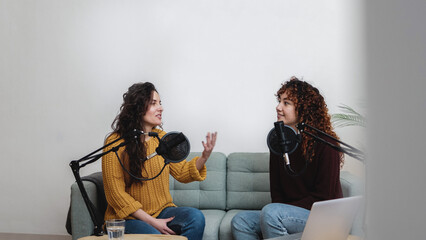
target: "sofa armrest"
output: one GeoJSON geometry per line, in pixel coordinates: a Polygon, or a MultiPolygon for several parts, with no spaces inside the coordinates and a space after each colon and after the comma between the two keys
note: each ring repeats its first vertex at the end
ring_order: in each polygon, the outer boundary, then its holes
{"type": "MultiPolygon", "coordinates": [[[[364,195],[364,180],[361,178],[354,175],[347,171],[341,171],[340,173],[340,177],[343,194],[344,197],[356,196],[360,195],[364,195]]],[[[356,235],[362,237],[364,236],[363,225],[364,223],[365,207],[366,206],[362,205],[355,219],[351,230],[351,234],[356,235]]]]}
{"type": "MultiPolygon", "coordinates": [[[[72,239],[75,240],[79,238],[92,235],[94,232],[94,223],[93,223],[88,210],[81,194],[78,186],[76,182],[71,185],[71,221],[72,235],[72,239]]],[[[89,198],[93,204],[97,207],[98,199],[96,186],[94,183],[87,181],[82,181],[85,188],[89,198]]]]}
{"type": "Polygon", "coordinates": [[[345,197],[355,196],[364,194],[364,184],[362,179],[361,178],[354,175],[347,171],[341,171],[340,174],[340,178],[343,195],[345,197]]]}

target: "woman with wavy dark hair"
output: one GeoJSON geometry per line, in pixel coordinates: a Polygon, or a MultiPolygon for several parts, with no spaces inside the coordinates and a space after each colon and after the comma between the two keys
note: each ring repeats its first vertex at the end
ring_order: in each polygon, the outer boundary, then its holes
{"type": "MultiPolygon", "coordinates": [[[[318,142],[304,133],[299,147],[289,155],[291,162],[291,167],[298,175],[291,174],[286,171],[283,157],[270,152],[270,187],[272,203],[263,207],[261,211],[244,211],[237,214],[232,221],[232,232],[235,239],[240,240],[271,238],[302,232],[305,226],[313,202],[343,197],[340,182],[340,169],[343,163],[343,155],[324,143],[318,142]]],[[[308,83],[292,77],[289,81],[285,82],[277,92],[278,105],[276,109],[277,113],[277,121],[282,121],[297,132],[297,125],[302,122],[314,127],[338,139],[337,135],[333,130],[325,101],[319,90],[308,83]]],[[[328,140],[334,144],[338,144],[328,137],[328,140]]]]}
{"type": "Polygon", "coordinates": [[[115,155],[111,153],[104,156],[102,160],[102,168],[105,193],[108,204],[104,220],[117,219],[126,219],[125,232],[129,234],[176,234],[185,236],[190,240],[202,239],[205,223],[204,216],[199,209],[188,207],[177,207],[173,202],[169,189],[169,174],[179,181],[185,183],[204,180],[206,176],[206,170],[205,163],[209,157],[215,145],[216,133],[207,133],[206,142],[202,142],[204,149],[200,157],[196,157],[189,161],[167,164],[163,170],[164,160],[159,154],[147,160],[148,155],[154,153],[159,144],[158,138],[142,135],[135,138],[132,133],[135,128],[146,133],[155,131],[161,139],[166,133],[159,128],[162,124],[162,114],[163,110],[159,94],[152,83],[147,82],[133,84],[123,96],[123,103],[118,114],[112,125],[113,131],[104,142],[108,144],[121,137],[124,137],[104,150],[107,151],[125,142],[125,147],[119,148],[115,155]],[[150,181],[142,181],[142,179],[152,178],[159,174],[159,176],[150,181]]]}

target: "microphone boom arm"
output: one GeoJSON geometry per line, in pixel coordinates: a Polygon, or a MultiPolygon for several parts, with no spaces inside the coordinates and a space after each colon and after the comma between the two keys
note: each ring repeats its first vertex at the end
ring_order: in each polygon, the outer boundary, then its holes
{"type": "MultiPolygon", "coordinates": [[[[84,187],[80,174],[80,169],[96,161],[103,156],[111,152],[116,152],[122,147],[126,145],[126,141],[113,148],[108,151],[97,154],[96,153],[119,141],[123,139],[123,136],[109,143],[83,157],[78,160],[74,160],[70,162],[70,166],[74,175],[77,184],[90,216],[94,225],[94,235],[99,236],[103,236],[103,220],[96,214],[97,210],[93,203],[89,199],[86,189],[84,187]]],[[[136,129],[131,133],[135,138],[142,134],[153,136],[158,138],[158,134],[153,132],[145,133],[136,129]]]]}
{"type": "Polygon", "coordinates": [[[365,155],[363,152],[356,148],[348,144],[343,142],[328,134],[316,128],[305,123],[301,123],[296,126],[299,130],[302,133],[306,134],[323,143],[340,152],[344,153],[361,161],[365,161],[365,155]],[[309,132],[305,131],[305,127],[306,127],[316,132],[326,136],[339,143],[344,146],[342,146],[336,145],[332,143],[309,132]]]}
{"type": "Polygon", "coordinates": [[[117,142],[123,139],[123,137],[120,137],[112,142],[92,152],[78,160],[71,161],[69,165],[70,165],[81,194],[89,213],[93,223],[94,223],[94,236],[103,236],[103,230],[102,226],[104,221],[96,214],[97,210],[93,203],[89,199],[86,189],[85,189],[79,172],[81,168],[96,161],[103,156],[111,152],[116,152],[123,146],[125,146],[126,142],[124,142],[113,148],[108,151],[99,154],[93,155],[96,153],[117,142]]]}
{"type": "MultiPolygon", "coordinates": [[[[165,156],[162,155],[167,153],[170,149],[180,144],[186,140],[187,141],[186,137],[180,132],[177,137],[173,138],[167,143],[161,140],[157,132],[146,132],[148,133],[135,129],[130,133],[125,135],[111,142],[92,152],[78,160],[74,160],[69,163],[75,178],[81,194],[89,213],[93,223],[94,223],[94,235],[99,236],[103,236],[103,219],[97,214],[97,210],[93,203],[89,199],[86,189],[85,189],[79,172],[81,168],[96,161],[103,156],[112,152],[116,154],[119,161],[124,171],[126,171],[130,176],[142,181],[146,181],[154,179],[160,175],[163,171],[166,165],[171,162],[179,162],[184,159],[178,160],[174,159],[170,160],[165,156]],[[165,158],[165,162],[163,167],[159,173],[155,176],[151,178],[138,178],[130,173],[123,165],[119,158],[117,152],[119,149],[127,144],[126,140],[116,146],[105,152],[97,154],[100,151],[123,139],[126,139],[134,137],[135,139],[141,135],[146,135],[157,138],[161,144],[157,148],[154,156],[158,154],[165,158]]],[[[188,144],[188,153],[189,151],[189,141],[188,144]]],[[[187,152],[185,158],[188,154],[187,152]]]]}

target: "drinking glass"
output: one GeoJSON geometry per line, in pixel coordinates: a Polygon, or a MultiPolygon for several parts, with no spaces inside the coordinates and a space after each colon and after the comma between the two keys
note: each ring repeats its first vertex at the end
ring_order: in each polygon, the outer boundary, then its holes
{"type": "Polygon", "coordinates": [[[125,222],[125,220],[121,219],[112,219],[106,221],[106,227],[108,234],[108,239],[111,240],[124,240],[125,222]]]}

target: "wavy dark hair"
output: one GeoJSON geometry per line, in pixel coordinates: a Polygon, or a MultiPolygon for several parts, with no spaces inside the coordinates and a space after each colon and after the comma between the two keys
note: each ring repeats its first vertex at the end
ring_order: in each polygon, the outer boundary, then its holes
{"type": "MultiPolygon", "coordinates": [[[[285,82],[277,92],[276,95],[279,101],[281,95],[285,92],[288,96],[289,100],[293,101],[295,105],[295,109],[299,123],[303,122],[320,130],[332,136],[337,139],[339,139],[337,135],[334,131],[331,122],[331,117],[328,112],[328,108],[323,97],[317,88],[313,87],[312,85],[293,76],[289,81],[285,82]]],[[[314,158],[316,154],[315,150],[315,140],[306,134],[302,137],[302,142],[301,144],[303,156],[311,162],[314,158]]],[[[343,166],[344,161],[343,154],[339,152],[340,158],[340,165],[343,166]]],[[[309,131],[309,129],[305,129],[305,131],[309,131]]]]}
{"type": "MultiPolygon", "coordinates": [[[[126,151],[128,158],[128,165],[130,173],[138,178],[142,178],[142,169],[147,155],[144,143],[144,134],[139,138],[135,138],[129,133],[132,133],[134,129],[144,130],[144,126],[143,117],[147,111],[154,91],[158,92],[153,84],[149,82],[143,83],[136,83],[129,87],[128,91],[123,94],[123,103],[120,108],[120,112],[116,117],[111,126],[113,130],[112,134],[116,133],[124,138],[127,143],[126,147],[126,151]]],[[[130,182],[125,184],[129,186],[134,183],[138,183],[142,184],[142,181],[136,179],[130,176],[130,182]]],[[[123,156],[122,160],[127,159],[123,156]]]]}

